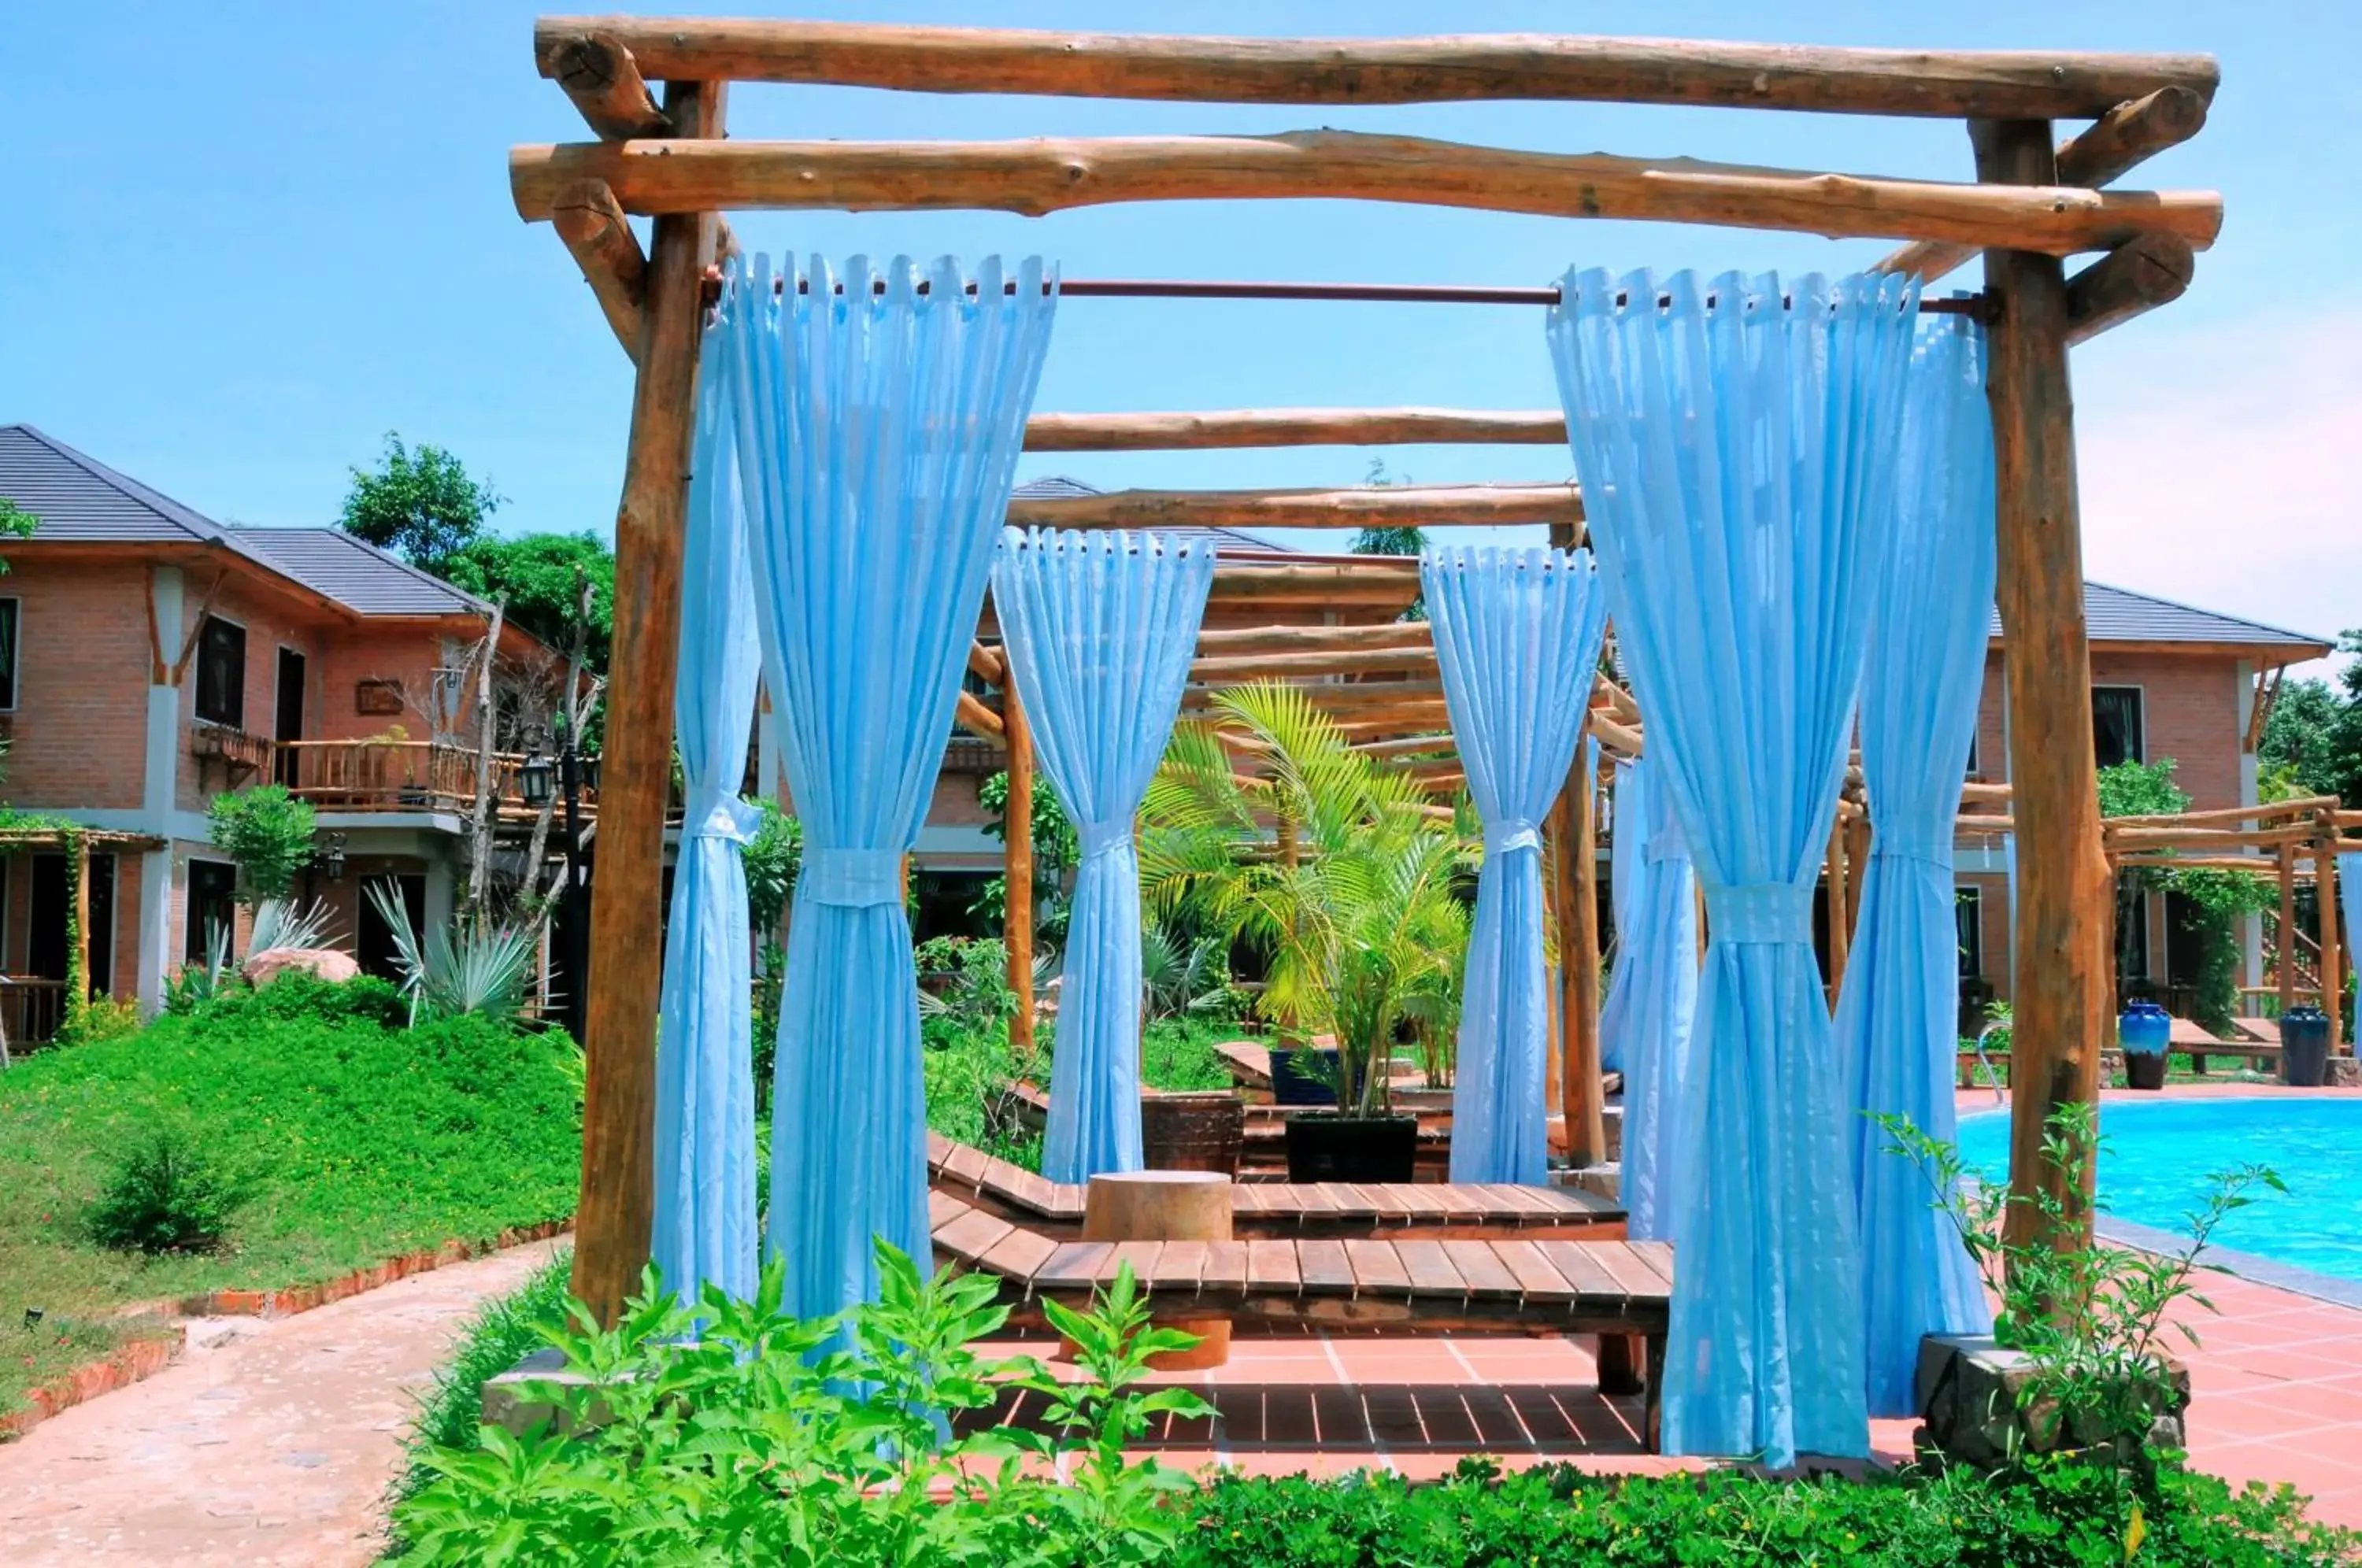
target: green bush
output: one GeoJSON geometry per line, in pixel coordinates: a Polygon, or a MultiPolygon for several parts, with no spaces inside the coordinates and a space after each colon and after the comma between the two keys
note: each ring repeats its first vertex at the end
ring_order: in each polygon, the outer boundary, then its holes
{"type": "Polygon", "coordinates": [[[328,982],[306,971],[290,968],[259,988],[242,982],[224,985],[210,998],[191,1007],[215,1026],[233,1020],[315,1021],[326,1022],[363,1021],[388,1028],[403,1028],[408,1018],[408,1006],[396,986],[373,976],[362,976],[345,982],[328,982]]]}
{"type": "Polygon", "coordinates": [[[422,1561],[439,1563],[608,1563],[1071,1564],[1105,1568],[1170,1562],[1187,1526],[1185,1475],[1123,1452],[1153,1416],[1210,1413],[1184,1388],[1138,1389],[1150,1355],[1195,1342],[1176,1331],[1153,1329],[1128,1267],[1088,1315],[1052,1309],[1053,1324],[1076,1341],[1078,1378],[1060,1379],[1027,1358],[990,1364],[974,1347],[1007,1321],[989,1275],[922,1275],[908,1258],[879,1244],[879,1299],[835,1318],[800,1322],[781,1315],[784,1268],[767,1268],[753,1302],[732,1302],[712,1290],[686,1309],[648,1283],[613,1331],[600,1331],[578,1305],[573,1328],[547,1331],[577,1381],[535,1388],[563,1418],[520,1438],[485,1426],[478,1448],[432,1447],[421,1461],[430,1478],[397,1507],[394,1523],[422,1561]],[[975,1417],[1017,1389],[1041,1398],[1049,1413],[1048,1433],[975,1425],[975,1417]],[[945,1441],[944,1423],[965,1413],[974,1430],[945,1441]]]}
{"type": "Polygon", "coordinates": [[[251,1196],[251,1183],[231,1173],[183,1131],[167,1126],[148,1132],[119,1151],[86,1220],[94,1242],[113,1250],[150,1253],[209,1252],[220,1247],[236,1215],[251,1196]]]}
{"type": "Polygon", "coordinates": [[[1179,1568],[1445,1568],[1543,1563],[1558,1568],[1654,1565],[1741,1568],[1840,1564],[1876,1568],[2306,1568],[2351,1562],[2362,1537],[2308,1522],[2294,1494],[2252,1486],[2236,1494],[2218,1479],[2168,1466],[2147,1484],[2111,1468],[2047,1462],[1991,1477],[1962,1470],[1938,1475],[1914,1470],[1860,1480],[1772,1481],[1732,1474],[1617,1478],[1552,1464],[1508,1476],[1475,1460],[1440,1485],[1416,1488],[1391,1475],[1363,1475],[1331,1481],[1219,1478],[1196,1498],[1196,1529],[1172,1561],[1179,1568]]]}
{"type": "Polygon", "coordinates": [[[213,844],[230,856],[237,867],[240,900],[249,905],[285,897],[298,874],[314,857],[315,808],[276,783],[215,795],[208,808],[208,832],[213,844]]]}

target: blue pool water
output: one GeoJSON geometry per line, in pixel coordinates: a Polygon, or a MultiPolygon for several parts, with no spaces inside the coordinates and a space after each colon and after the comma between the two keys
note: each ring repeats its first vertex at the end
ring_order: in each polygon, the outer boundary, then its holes
{"type": "MultiPolygon", "coordinates": [[[[2111,1099],[2102,1106],[2102,1132],[2106,1140],[2098,1176],[2102,1197],[2113,1217],[2180,1235],[2184,1215],[2203,1199],[2209,1173],[2252,1162],[2272,1166],[2289,1186],[2286,1196],[2258,1187],[2255,1205],[2231,1214],[2214,1234],[2214,1243],[2345,1279],[2362,1280],[2362,1102],[2341,1099],[2252,1099],[2136,1102],[2111,1099]]],[[[1964,1161],[1998,1177],[2007,1169],[2008,1117],[1999,1111],[1961,1118],[1959,1139],[1964,1161]]]]}

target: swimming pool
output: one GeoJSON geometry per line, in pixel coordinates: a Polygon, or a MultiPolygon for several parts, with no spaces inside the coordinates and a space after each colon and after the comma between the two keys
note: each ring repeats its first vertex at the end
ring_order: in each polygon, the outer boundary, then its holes
{"type": "MultiPolygon", "coordinates": [[[[2214,1234],[2216,1244],[2343,1279],[2362,1281],[2362,1099],[2259,1097],[2140,1102],[2111,1098],[2102,1105],[2102,1132],[2108,1141],[2099,1173],[2100,1189],[2113,1217],[2178,1234],[2184,1233],[2182,1216],[2202,1199],[2208,1173],[2248,1162],[2268,1165],[2290,1189],[2284,1195],[2257,1187],[2254,1206],[2231,1214],[2214,1234]]],[[[1965,1161],[1997,1176],[2007,1169],[2008,1114],[1997,1111],[1961,1118],[1959,1141],[1965,1161]]]]}

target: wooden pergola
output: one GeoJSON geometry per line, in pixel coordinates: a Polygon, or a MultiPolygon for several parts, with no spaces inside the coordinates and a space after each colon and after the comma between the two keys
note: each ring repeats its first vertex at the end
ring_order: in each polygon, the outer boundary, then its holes
{"type": "MultiPolygon", "coordinates": [[[[2066,374],[2069,345],[2179,295],[2222,220],[2216,194],[2112,190],[2114,181],[2201,128],[2219,75],[2209,56],[1832,49],[1531,35],[1311,40],[1006,31],[822,22],[551,17],[535,27],[536,62],[577,104],[595,139],[513,149],[510,179],[520,215],[555,224],[638,370],[617,536],[618,580],[589,1010],[584,1171],[574,1284],[583,1299],[611,1313],[637,1279],[649,1239],[658,906],[691,420],[708,270],[736,245],[721,215],[729,208],[1049,212],[1121,202],[1338,197],[1555,215],[1670,221],[1903,241],[1882,265],[1934,282],[1982,252],[1998,477],[1999,597],[2012,712],[2013,828],[2021,841],[2013,1174],[2021,1189],[2065,1181],[2041,1156],[2040,1127],[2056,1105],[2092,1099],[2111,1017],[2110,873],[2094,792],[2072,412],[2066,374]],[[1485,100],[1607,101],[1963,119],[1974,156],[1974,182],[1937,182],[1610,156],[1547,154],[1351,132],[955,142],[727,141],[725,93],[734,80],[962,93],[1320,105],[1485,100]],[[655,218],[644,249],[626,215],[655,218]],[[2100,253],[2070,277],[2067,257],[2100,253]],[[2056,122],[2089,122],[2061,142],[2056,122]]],[[[1416,491],[1139,492],[1021,504],[1011,519],[1072,527],[1545,522],[1573,538],[1580,499],[1565,486],[1416,491]]],[[[1295,411],[1040,417],[1028,442],[1038,450],[1563,439],[1557,412],[1295,411]]],[[[1341,602],[1366,591],[1363,568],[1297,576],[1275,566],[1238,571],[1260,591],[1341,602]]],[[[1352,644],[1249,649],[1215,644],[1205,659],[1352,658],[1388,651],[1352,644]]],[[[968,712],[1025,754],[1022,713],[981,715],[968,712]]],[[[1131,292],[1221,293],[1209,285],[1133,285],[1131,292]]],[[[1363,738],[1400,740],[1401,725],[1378,723],[1363,738]]],[[[1578,820],[1561,824],[1562,842],[1588,842],[1578,820]]]]}

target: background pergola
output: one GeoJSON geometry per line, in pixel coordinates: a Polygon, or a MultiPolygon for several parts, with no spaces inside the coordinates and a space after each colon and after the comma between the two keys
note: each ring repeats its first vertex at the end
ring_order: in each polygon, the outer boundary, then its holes
{"type": "MultiPolygon", "coordinates": [[[[575,1291],[603,1313],[617,1308],[647,1256],[663,817],[668,790],[688,460],[707,270],[736,245],[720,212],[731,208],[1056,210],[1113,201],[1341,197],[1568,216],[1664,220],[1905,241],[1882,265],[1934,282],[1982,251],[1998,482],[1999,599],[2012,709],[2013,825],[2020,843],[2013,1175],[2022,1191],[2064,1180],[2040,1155],[2041,1124],[2057,1105],[2092,1099],[2112,1012],[2109,868],[2094,791],[2068,347],[2180,293],[2222,220],[2216,195],[2102,189],[2202,127],[2219,73],[2207,56],[1853,50],[1535,36],[1309,40],[1044,33],[831,23],[558,17],[536,26],[536,61],[579,107],[597,141],[513,149],[511,184],[521,216],[555,223],[638,370],[618,535],[618,583],[587,1035],[589,1075],[575,1291]],[[1348,132],[959,142],[725,141],[730,81],[854,85],[914,91],[1304,105],[1528,99],[1674,104],[1965,119],[1976,160],[1972,184],[1598,156],[1563,156],[1348,132]],[[625,215],[656,218],[645,251],[625,215]],[[2104,253],[2070,279],[2065,257],[2104,253]],[[2056,120],[2092,122],[2061,144],[2056,120]]],[[[1574,538],[1580,499],[1563,486],[1376,491],[1143,492],[1025,503],[1011,519],[1072,527],[1544,522],[1574,538]]],[[[1562,438],[1557,414],[1384,410],[1041,417],[1029,432],[1034,449],[1562,438]]],[[[1373,643],[1305,641],[1303,617],[1275,615],[1264,639],[1201,646],[1199,673],[1299,657],[1295,671],[1406,653],[1373,643]]],[[[1325,586],[1342,602],[1406,563],[1329,569],[1325,586]]],[[[1361,737],[1379,745],[1443,729],[1440,704],[1407,731],[1389,711],[1361,737]]],[[[1281,598],[1321,580],[1271,567],[1229,576],[1281,598]]],[[[1022,714],[989,715],[971,702],[962,714],[1021,744],[1022,714]]],[[[1568,1094],[1596,1089],[1596,1073],[1565,1075],[1568,1094]]],[[[1588,842],[1576,822],[1561,823],[1562,842],[1588,842]]]]}

